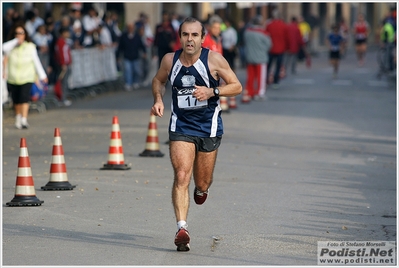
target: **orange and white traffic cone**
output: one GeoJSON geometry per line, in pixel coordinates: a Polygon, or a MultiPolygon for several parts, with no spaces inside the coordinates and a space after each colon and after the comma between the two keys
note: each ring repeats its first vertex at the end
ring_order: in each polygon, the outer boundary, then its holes
{"type": "Polygon", "coordinates": [[[234,96],[232,97],[230,97],[229,100],[229,109],[237,109],[238,107],[237,108],[236,97],[234,96]]]}
{"type": "Polygon", "coordinates": [[[164,155],[159,149],[159,143],[157,127],[156,121],[156,117],[155,115],[151,113],[150,117],[150,121],[148,127],[148,134],[147,134],[145,150],[141,153],[138,155],[145,157],[163,157],[164,155]]]}
{"type": "Polygon", "coordinates": [[[20,154],[18,164],[18,168],[16,181],[15,196],[10,202],[6,203],[7,206],[40,206],[44,201],[39,200],[36,196],[33,179],[28,151],[25,138],[21,138],[20,143],[20,154]]]}
{"type": "Polygon", "coordinates": [[[241,101],[241,103],[250,103],[251,99],[251,98],[248,94],[248,90],[246,89],[243,90],[243,95],[241,101]]]}
{"type": "Polygon", "coordinates": [[[228,102],[228,98],[223,96],[221,96],[220,99],[220,105],[223,112],[228,112],[226,113],[230,112],[228,102]]]}
{"type": "Polygon", "coordinates": [[[67,173],[64,155],[64,152],[59,128],[55,128],[54,135],[54,142],[52,152],[52,160],[50,168],[50,180],[46,185],[41,187],[42,190],[71,190],[77,186],[75,185],[71,185],[68,181],[67,173]]]}
{"type": "Polygon", "coordinates": [[[108,162],[101,168],[99,169],[104,170],[127,170],[131,168],[132,167],[130,167],[124,163],[124,156],[123,152],[121,136],[119,123],[117,115],[113,117],[111,136],[110,139],[109,153],[108,156],[108,162]]]}

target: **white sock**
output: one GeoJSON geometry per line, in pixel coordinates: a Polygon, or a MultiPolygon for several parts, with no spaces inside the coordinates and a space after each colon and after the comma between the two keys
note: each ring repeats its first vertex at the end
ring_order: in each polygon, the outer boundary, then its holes
{"type": "Polygon", "coordinates": [[[15,117],[15,124],[17,127],[21,127],[21,114],[17,114],[15,117]]]}
{"type": "Polygon", "coordinates": [[[179,231],[182,227],[188,228],[186,227],[188,226],[186,222],[187,221],[182,221],[184,220],[177,222],[177,227],[179,231]]]}
{"type": "Polygon", "coordinates": [[[27,121],[27,118],[23,117],[21,119],[21,124],[26,125],[27,121]]]}

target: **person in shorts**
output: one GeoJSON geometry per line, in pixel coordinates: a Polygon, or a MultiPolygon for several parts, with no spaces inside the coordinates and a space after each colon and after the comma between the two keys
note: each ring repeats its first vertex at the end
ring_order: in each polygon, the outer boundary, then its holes
{"type": "Polygon", "coordinates": [[[169,148],[171,161],[174,172],[174,180],[172,190],[172,199],[177,225],[177,231],[174,242],[178,251],[190,251],[190,237],[187,228],[187,217],[190,203],[189,190],[190,181],[193,175],[195,186],[193,198],[196,204],[200,205],[204,203],[209,193],[209,188],[212,183],[217,154],[223,134],[220,100],[221,96],[229,97],[239,95],[242,90],[242,86],[226,60],[221,54],[203,47],[202,46],[205,36],[205,28],[201,22],[194,18],[188,17],[180,24],[179,33],[182,49],[166,54],[162,59],[160,67],[152,81],[152,89],[154,100],[151,113],[162,118],[164,111],[163,97],[166,83],[170,81],[172,93],[171,113],[169,127],[169,148]],[[225,82],[222,86],[218,85],[221,79],[225,82]]]}
{"type": "Polygon", "coordinates": [[[364,64],[364,60],[367,49],[367,41],[368,35],[370,31],[370,27],[363,14],[359,12],[357,19],[353,24],[352,31],[354,35],[355,43],[356,54],[357,56],[359,66],[363,66],[364,64]]]}
{"type": "Polygon", "coordinates": [[[333,67],[333,79],[337,78],[340,60],[340,54],[343,48],[344,43],[344,39],[339,32],[339,26],[337,25],[333,25],[332,28],[332,32],[328,35],[327,40],[327,45],[329,49],[329,56],[330,62],[333,67]]]}
{"type": "Polygon", "coordinates": [[[16,23],[11,30],[9,34],[8,41],[5,42],[2,49],[4,57],[3,64],[5,71],[3,75],[7,82],[7,88],[11,94],[15,116],[15,127],[19,129],[26,129],[30,126],[27,121],[31,98],[31,89],[34,82],[38,79],[44,83],[48,83],[48,78],[39,58],[36,46],[32,41],[24,25],[20,23],[16,23]]]}

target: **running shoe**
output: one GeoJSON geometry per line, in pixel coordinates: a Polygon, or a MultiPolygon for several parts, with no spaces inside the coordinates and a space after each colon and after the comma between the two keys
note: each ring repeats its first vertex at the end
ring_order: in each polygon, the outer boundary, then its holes
{"type": "Polygon", "coordinates": [[[175,237],[175,241],[174,242],[177,247],[177,251],[188,251],[190,250],[190,246],[189,245],[190,239],[189,232],[183,227],[176,233],[175,237]]]}
{"type": "Polygon", "coordinates": [[[194,200],[196,204],[200,205],[204,203],[206,201],[208,194],[209,188],[207,191],[203,192],[199,191],[195,186],[194,193],[194,200]]]}
{"type": "Polygon", "coordinates": [[[16,115],[15,120],[15,126],[17,129],[21,129],[22,128],[21,119],[21,115],[19,114],[20,115],[16,115]]]}

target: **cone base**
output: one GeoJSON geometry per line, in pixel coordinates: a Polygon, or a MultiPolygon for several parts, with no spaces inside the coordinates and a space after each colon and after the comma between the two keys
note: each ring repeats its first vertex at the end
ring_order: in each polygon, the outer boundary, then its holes
{"type": "Polygon", "coordinates": [[[125,164],[103,164],[105,165],[101,168],[99,169],[104,170],[128,170],[132,168],[125,164]]]}
{"type": "Polygon", "coordinates": [[[67,181],[63,182],[49,182],[44,186],[41,187],[42,190],[74,190],[72,189],[76,187],[76,185],[72,185],[67,181]]]}
{"type": "Polygon", "coordinates": [[[26,196],[24,197],[16,196],[9,202],[5,204],[8,206],[40,206],[44,201],[39,200],[36,196],[26,196]]]}
{"type": "Polygon", "coordinates": [[[164,155],[163,153],[159,151],[145,150],[143,152],[139,154],[139,156],[146,157],[163,157],[164,155]]]}

